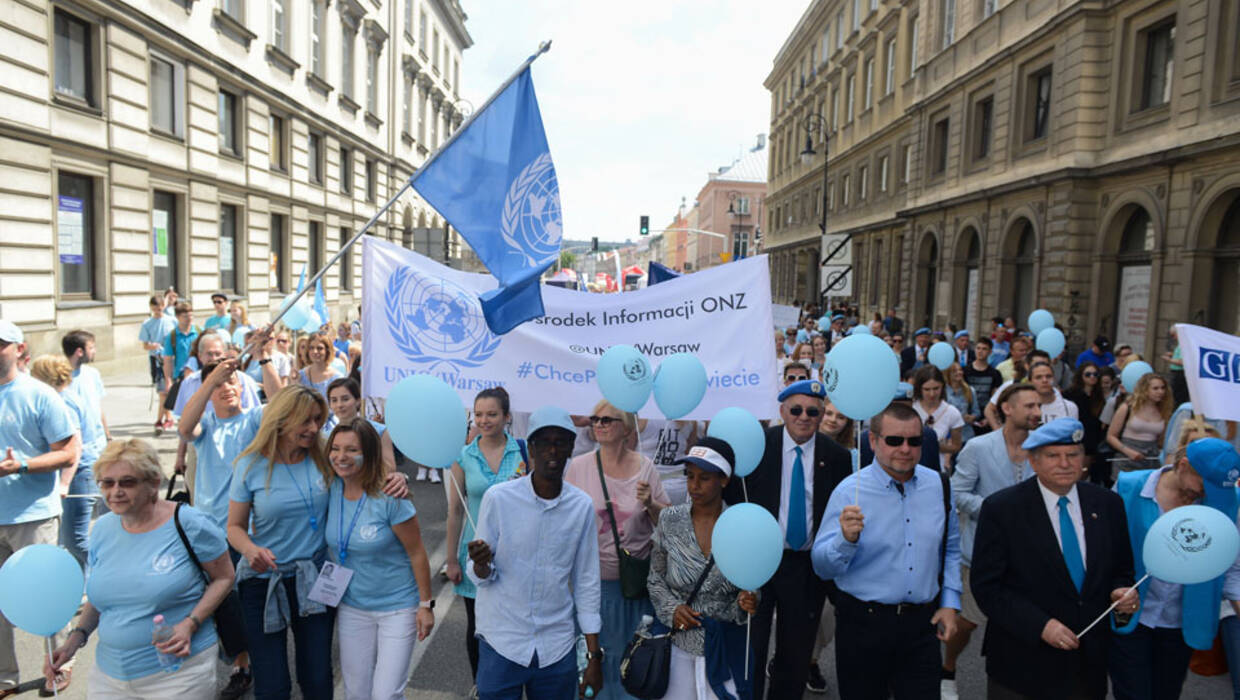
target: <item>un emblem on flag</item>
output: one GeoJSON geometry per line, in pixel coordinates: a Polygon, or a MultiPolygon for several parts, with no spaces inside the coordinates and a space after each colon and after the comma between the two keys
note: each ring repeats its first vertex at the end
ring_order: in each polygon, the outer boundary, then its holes
{"type": "Polygon", "coordinates": [[[524,168],[511,184],[506,196],[502,214],[500,232],[511,253],[520,256],[523,267],[534,267],[557,255],[561,244],[562,228],[558,182],[550,153],[544,153],[524,168]]]}
{"type": "Polygon", "coordinates": [[[502,337],[492,334],[486,324],[477,296],[446,279],[419,277],[408,267],[399,267],[391,275],[385,288],[385,314],[389,332],[399,350],[413,363],[431,363],[446,362],[458,368],[478,367],[488,360],[499,346],[502,337]]]}

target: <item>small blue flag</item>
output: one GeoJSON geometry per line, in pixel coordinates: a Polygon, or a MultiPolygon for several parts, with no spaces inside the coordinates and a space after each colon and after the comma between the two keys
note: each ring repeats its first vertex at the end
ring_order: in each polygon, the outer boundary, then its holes
{"type": "Polygon", "coordinates": [[[562,225],[558,183],[528,66],[431,162],[409,180],[418,193],[460,233],[499,282],[499,288],[481,295],[481,306],[489,329],[496,334],[506,333],[521,323],[545,314],[538,282],[542,274],[556,261],[561,247],[562,225]]]}
{"type": "Polygon", "coordinates": [[[321,325],[327,324],[330,319],[329,313],[322,284],[322,279],[321,277],[316,281],[315,288],[314,310],[318,313],[321,325]]]}
{"type": "Polygon", "coordinates": [[[304,286],[306,275],[306,269],[303,264],[303,268],[300,274],[299,279],[297,286],[296,293],[300,293],[304,286]]]}
{"type": "Polygon", "coordinates": [[[648,268],[648,286],[671,280],[681,275],[669,267],[655,261],[650,261],[648,268]]]}

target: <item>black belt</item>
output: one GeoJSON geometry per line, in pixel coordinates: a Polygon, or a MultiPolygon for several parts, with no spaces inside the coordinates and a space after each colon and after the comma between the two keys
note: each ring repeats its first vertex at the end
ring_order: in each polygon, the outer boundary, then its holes
{"type": "Polygon", "coordinates": [[[861,600],[841,590],[838,594],[835,604],[838,610],[849,610],[872,614],[890,616],[901,616],[920,613],[921,614],[933,615],[937,608],[936,602],[932,601],[921,603],[914,603],[904,602],[896,604],[891,604],[861,600]]]}

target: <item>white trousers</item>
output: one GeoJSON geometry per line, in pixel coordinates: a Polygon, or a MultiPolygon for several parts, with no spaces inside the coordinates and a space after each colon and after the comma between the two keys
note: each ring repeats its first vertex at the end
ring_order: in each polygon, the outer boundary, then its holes
{"type": "Polygon", "coordinates": [[[180,669],[171,673],[159,672],[130,681],[123,681],[105,675],[96,664],[92,669],[88,680],[87,695],[92,700],[214,700],[217,696],[216,661],[219,651],[218,644],[208,648],[183,660],[180,669]]]}
{"type": "MultiPolygon", "coordinates": [[[[669,669],[669,681],[664,700],[717,700],[717,696],[713,691],[706,677],[705,657],[689,654],[673,644],[669,669]]],[[[725,686],[728,691],[735,695],[736,689],[732,681],[728,680],[725,686]]],[[[763,668],[757,672],[764,672],[763,668]]]]}
{"type": "Polygon", "coordinates": [[[416,640],[416,606],[389,612],[370,612],[342,604],[337,608],[336,635],[339,642],[341,670],[346,700],[402,700],[407,682],[412,653],[416,640]]]}

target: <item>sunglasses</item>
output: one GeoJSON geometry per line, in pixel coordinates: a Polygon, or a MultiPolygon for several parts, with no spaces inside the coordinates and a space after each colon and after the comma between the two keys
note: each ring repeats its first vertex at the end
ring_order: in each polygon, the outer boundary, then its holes
{"type": "Polygon", "coordinates": [[[590,416],[589,420],[593,425],[606,426],[611,424],[614,422],[620,422],[622,419],[608,416],[590,416]]]}
{"type": "Polygon", "coordinates": [[[122,477],[121,479],[103,478],[98,481],[98,485],[104,489],[111,489],[117,486],[127,490],[135,488],[141,481],[135,477],[122,477]]]}
{"type": "Polygon", "coordinates": [[[785,378],[785,383],[795,383],[795,382],[808,380],[808,376],[797,375],[793,375],[785,378]]]}
{"type": "Polygon", "coordinates": [[[800,417],[804,412],[808,417],[813,418],[818,417],[822,413],[821,409],[814,407],[808,407],[803,409],[801,406],[794,406],[789,409],[790,414],[795,417],[800,417]]]}
{"type": "Polygon", "coordinates": [[[885,444],[891,447],[899,447],[906,443],[911,447],[921,447],[923,440],[923,436],[912,436],[910,437],[891,435],[882,436],[885,444]]]}
{"type": "Polygon", "coordinates": [[[1093,378],[1098,376],[1098,372],[1086,372],[1081,376],[1088,378],[1093,378]]]}

